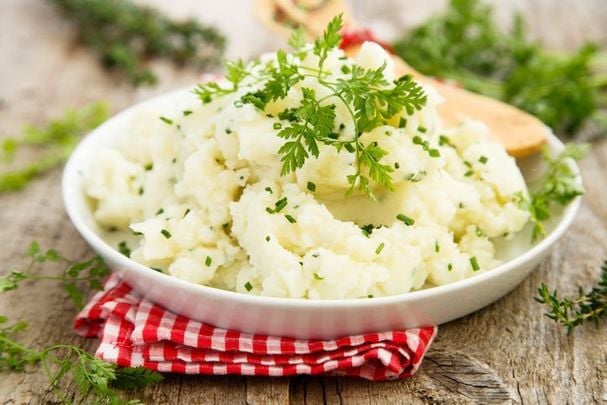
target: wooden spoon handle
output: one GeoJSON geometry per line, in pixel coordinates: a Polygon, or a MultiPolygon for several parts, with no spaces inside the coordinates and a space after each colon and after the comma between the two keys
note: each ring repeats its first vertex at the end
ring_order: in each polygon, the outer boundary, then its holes
{"type": "MultiPolygon", "coordinates": [[[[438,113],[447,127],[457,126],[467,119],[483,121],[489,128],[491,136],[503,145],[510,155],[517,157],[524,157],[538,152],[545,143],[549,128],[537,118],[506,103],[450,85],[429,77],[422,75],[397,56],[393,55],[396,75],[412,74],[419,82],[433,86],[445,100],[438,108],[438,113]]],[[[356,23],[343,0],[330,0],[320,1],[321,5],[313,10],[303,10],[297,7],[297,0],[257,0],[256,11],[258,18],[267,26],[280,35],[286,38],[292,30],[284,25],[301,25],[312,39],[321,34],[326,25],[334,15],[342,13],[347,27],[355,27],[356,23]],[[278,17],[282,16],[282,22],[278,17]]],[[[357,56],[361,44],[355,44],[344,50],[349,56],[357,56]]]]}

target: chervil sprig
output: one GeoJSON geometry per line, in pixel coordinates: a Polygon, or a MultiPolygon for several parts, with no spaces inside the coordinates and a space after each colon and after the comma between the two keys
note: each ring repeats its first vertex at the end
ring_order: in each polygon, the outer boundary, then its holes
{"type": "Polygon", "coordinates": [[[64,291],[78,308],[82,308],[84,304],[85,293],[78,285],[84,282],[92,289],[101,290],[103,281],[110,271],[99,256],[80,262],[75,262],[66,258],[57,251],[53,249],[42,251],[38,243],[34,242],[30,246],[26,254],[31,258],[30,262],[24,271],[13,270],[8,274],[0,277],[0,291],[4,292],[17,289],[21,283],[27,280],[54,280],[60,282],[64,291]],[[45,275],[35,274],[33,271],[36,265],[50,262],[63,264],[65,268],[57,275],[45,275]]]}
{"type": "Polygon", "coordinates": [[[19,333],[26,329],[27,325],[23,321],[8,325],[8,318],[0,315],[0,371],[11,371],[22,372],[29,365],[40,364],[47,378],[50,389],[58,400],[66,404],[70,404],[74,401],[61,391],[61,385],[68,376],[74,381],[79,392],[83,397],[88,395],[93,397],[95,403],[106,404],[131,404],[136,402],[124,401],[116,389],[130,390],[157,383],[163,379],[161,374],[140,367],[136,368],[121,368],[96,357],[92,354],[74,345],[62,344],[52,345],[39,350],[27,346],[17,340],[19,333]]]}
{"type": "Polygon", "coordinates": [[[373,198],[372,182],[389,190],[393,189],[392,166],[381,162],[388,153],[377,142],[365,143],[361,137],[379,126],[390,125],[394,120],[414,113],[426,104],[426,96],[421,87],[409,76],[404,76],[392,82],[387,81],[385,72],[386,64],[376,69],[367,69],[345,61],[339,76],[335,77],[325,69],[325,64],[331,53],[339,44],[341,39],[342,17],[338,16],[331,21],[322,36],[317,39],[311,47],[306,47],[301,30],[294,32],[288,43],[296,49],[292,55],[278,50],[276,60],[265,64],[255,62],[245,68],[242,64],[228,64],[227,80],[232,84],[204,83],[195,90],[203,104],[240,90],[247,92],[234,103],[238,106],[249,103],[265,113],[268,104],[286,98],[290,90],[300,84],[301,98],[297,106],[285,109],[277,114],[277,135],[285,141],[277,152],[282,162],[281,175],[287,175],[302,167],[310,157],[319,157],[321,144],[335,147],[339,153],[354,153],[353,173],[347,175],[350,193],[357,190],[373,198]],[[338,127],[346,128],[345,122],[337,122],[336,111],[337,106],[344,106],[351,120],[348,131],[338,131],[338,127]],[[301,83],[310,78],[323,88],[323,97],[319,96],[317,91],[301,83]],[[308,59],[310,51],[318,60],[316,67],[304,66],[301,62],[308,59]]]}
{"type": "Polygon", "coordinates": [[[577,297],[572,299],[568,298],[560,299],[556,290],[551,293],[549,288],[543,282],[538,290],[539,297],[536,297],[535,300],[548,306],[550,310],[545,315],[567,328],[568,334],[577,326],[585,322],[593,322],[598,325],[599,320],[607,315],[607,262],[606,260],[601,268],[601,276],[598,285],[586,292],[580,287],[577,297]]]}

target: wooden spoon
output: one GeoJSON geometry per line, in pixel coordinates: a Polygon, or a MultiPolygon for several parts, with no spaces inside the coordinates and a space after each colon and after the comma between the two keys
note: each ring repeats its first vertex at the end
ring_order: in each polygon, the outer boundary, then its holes
{"type": "MultiPolygon", "coordinates": [[[[438,107],[438,112],[447,127],[457,126],[466,119],[473,119],[483,121],[489,127],[491,136],[504,145],[509,154],[516,157],[528,156],[538,152],[545,143],[549,128],[537,118],[506,103],[468,91],[423,75],[415,70],[394,54],[396,76],[411,74],[419,82],[433,86],[446,101],[438,107]]],[[[332,0],[320,1],[318,6],[309,10],[299,8],[296,0],[256,0],[255,7],[257,18],[274,32],[286,38],[290,35],[293,26],[302,26],[311,39],[321,34],[332,17],[340,13],[344,13],[344,24],[348,29],[356,25],[343,0],[332,0]]],[[[361,45],[355,45],[344,50],[350,56],[357,55],[361,45]]]]}

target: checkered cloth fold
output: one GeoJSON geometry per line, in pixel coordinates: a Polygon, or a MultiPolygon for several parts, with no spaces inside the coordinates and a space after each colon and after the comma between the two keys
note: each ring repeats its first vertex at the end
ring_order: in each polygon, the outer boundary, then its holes
{"type": "Polygon", "coordinates": [[[162,372],[219,375],[229,374],[271,376],[314,375],[343,375],[360,377],[375,381],[408,377],[415,373],[436,333],[436,327],[374,333],[345,337],[335,340],[302,340],[273,336],[253,335],[215,327],[177,315],[145,299],[117,276],[113,275],[107,280],[104,291],[98,292],[76,318],[75,329],[78,334],[87,337],[100,337],[101,343],[95,355],[105,360],[123,366],[141,366],[162,372]]]}

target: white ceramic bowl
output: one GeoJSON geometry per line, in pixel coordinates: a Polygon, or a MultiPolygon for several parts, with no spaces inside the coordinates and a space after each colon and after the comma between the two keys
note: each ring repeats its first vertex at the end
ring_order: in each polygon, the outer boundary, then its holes
{"type": "MultiPolygon", "coordinates": [[[[73,223],[84,238],[112,269],[148,298],[177,313],[221,327],[255,333],[302,338],[332,338],[371,331],[381,331],[441,324],[479,310],[508,293],[529,275],[571,224],[580,204],[579,198],[564,209],[557,210],[547,225],[548,236],[540,242],[531,247],[529,228],[522,232],[513,240],[498,246],[499,257],[506,260],[501,266],[467,279],[450,284],[393,296],[368,299],[316,300],[278,298],[253,296],[199,285],[157,272],[124,256],[103,240],[81,188],[83,175],[101,147],[112,144],[124,132],[135,109],[140,107],[172,110],[188,97],[188,90],[183,90],[153,99],[124,111],[110,119],[87,136],[75,150],[65,168],[63,180],[63,195],[66,209],[73,223]]],[[[519,166],[528,180],[539,176],[544,168],[542,158],[538,155],[520,161],[519,166]]],[[[548,134],[548,148],[555,154],[564,146],[554,135],[548,134]]]]}

